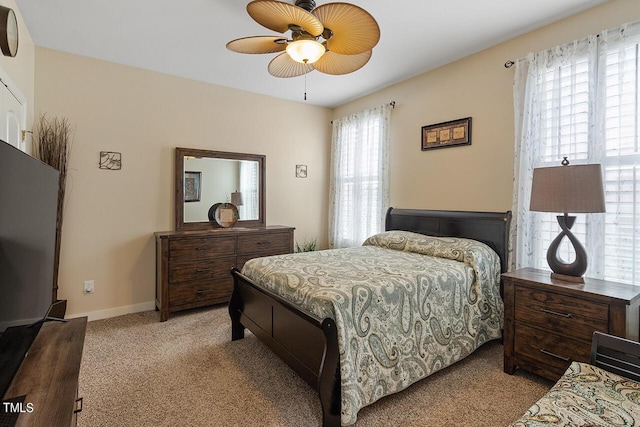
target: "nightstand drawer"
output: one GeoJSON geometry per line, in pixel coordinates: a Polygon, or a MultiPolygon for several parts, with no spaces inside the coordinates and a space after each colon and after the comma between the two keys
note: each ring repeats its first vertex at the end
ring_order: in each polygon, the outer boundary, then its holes
{"type": "Polygon", "coordinates": [[[578,339],[590,342],[594,331],[596,330],[607,333],[609,329],[609,309],[608,305],[551,292],[546,292],[520,286],[515,293],[515,320],[523,322],[578,339]]]}
{"type": "Polygon", "coordinates": [[[169,242],[169,257],[176,259],[189,259],[189,260],[215,257],[235,252],[235,245],[236,241],[235,237],[208,238],[197,238],[173,240],[169,242]]]}
{"type": "Polygon", "coordinates": [[[213,258],[206,260],[172,262],[169,268],[169,284],[190,281],[200,281],[204,280],[230,277],[230,270],[235,266],[236,258],[232,256],[233,257],[213,258]]]}
{"type": "Polygon", "coordinates": [[[590,342],[584,342],[576,339],[572,336],[560,335],[541,330],[516,321],[515,329],[514,346],[515,353],[519,361],[533,365],[542,366],[560,377],[568,367],[572,361],[588,362],[590,358],[590,342]]]}

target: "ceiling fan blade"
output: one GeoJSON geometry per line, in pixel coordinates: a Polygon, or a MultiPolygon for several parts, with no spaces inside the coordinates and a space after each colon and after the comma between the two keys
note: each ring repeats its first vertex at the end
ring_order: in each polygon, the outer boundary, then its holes
{"type": "Polygon", "coordinates": [[[327,49],[336,53],[346,55],[352,55],[362,53],[372,49],[378,42],[380,38],[380,29],[375,19],[368,12],[361,8],[352,4],[346,3],[327,3],[316,8],[313,13],[321,22],[324,27],[333,31],[333,36],[327,42],[327,49]]]}
{"type": "Polygon", "coordinates": [[[247,11],[252,18],[257,22],[267,28],[280,33],[283,33],[289,30],[289,25],[292,24],[303,28],[305,31],[313,36],[319,36],[323,31],[324,27],[318,18],[300,7],[284,2],[273,0],[256,0],[251,2],[247,6],[247,11]]]}
{"type": "Polygon", "coordinates": [[[284,78],[296,77],[307,73],[314,70],[314,67],[310,64],[301,63],[294,61],[286,52],[277,56],[269,63],[268,68],[269,73],[275,77],[284,78]]]}
{"type": "Polygon", "coordinates": [[[326,52],[320,59],[313,63],[313,67],[319,71],[326,74],[337,75],[347,74],[355,71],[363,67],[368,62],[373,52],[370,50],[363,53],[352,55],[343,55],[330,51],[326,52]]]}
{"type": "Polygon", "coordinates": [[[260,54],[280,52],[286,49],[286,39],[280,36],[254,36],[252,37],[246,37],[233,40],[227,43],[226,46],[229,50],[240,53],[253,54],[260,54]],[[281,43],[275,43],[279,40],[284,40],[285,42],[281,43]]]}

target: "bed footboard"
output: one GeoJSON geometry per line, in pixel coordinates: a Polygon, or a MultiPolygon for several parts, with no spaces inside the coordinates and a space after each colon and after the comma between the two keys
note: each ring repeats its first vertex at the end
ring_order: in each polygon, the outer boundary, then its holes
{"type": "Polygon", "coordinates": [[[243,338],[246,327],[270,348],[299,375],[318,392],[322,407],[324,426],[339,426],[341,409],[340,369],[336,322],[329,318],[321,319],[296,307],[279,296],[259,287],[235,268],[230,271],[234,279],[234,288],[229,305],[229,312],[232,324],[232,341],[243,338]]]}

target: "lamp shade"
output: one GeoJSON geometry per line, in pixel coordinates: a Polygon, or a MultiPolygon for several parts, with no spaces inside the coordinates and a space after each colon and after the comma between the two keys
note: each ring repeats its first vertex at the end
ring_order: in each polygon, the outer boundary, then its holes
{"type": "Polygon", "coordinates": [[[231,195],[231,203],[236,206],[242,206],[243,204],[243,200],[242,193],[240,192],[232,192],[231,195]]]}
{"type": "Polygon", "coordinates": [[[605,212],[605,206],[601,168],[600,164],[588,164],[584,165],[572,165],[538,168],[534,169],[530,205],[530,211],[566,213],[600,213],[605,212]]]}
{"type": "Polygon", "coordinates": [[[320,43],[314,40],[303,39],[292,42],[287,45],[286,51],[293,60],[300,63],[310,64],[316,62],[325,52],[325,47],[320,43]]]}

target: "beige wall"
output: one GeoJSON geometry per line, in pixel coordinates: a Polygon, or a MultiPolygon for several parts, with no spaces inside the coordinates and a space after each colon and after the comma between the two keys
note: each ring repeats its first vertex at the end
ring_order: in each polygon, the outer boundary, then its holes
{"type": "MultiPolygon", "coordinates": [[[[332,117],[337,118],[394,100],[397,105],[392,115],[390,171],[390,202],[393,207],[466,210],[507,210],[511,208],[514,134],[512,86],[514,70],[504,68],[505,61],[523,57],[529,52],[537,52],[624,23],[640,19],[640,0],[614,0],[554,24],[375,93],[335,109],[332,117]],[[472,145],[425,151],[420,150],[421,126],[472,116],[472,145]]],[[[445,38],[437,42],[447,43],[445,38]]]]}
{"type": "Polygon", "coordinates": [[[296,239],[318,236],[326,246],[326,210],[331,110],[226,88],[37,47],[35,69],[36,113],[68,118],[75,125],[63,234],[58,297],[68,299],[68,314],[93,313],[93,318],[150,308],[155,295],[155,244],[153,232],[173,230],[173,150],[176,146],[266,155],[267,185],[267,223],[296,226],[296,239]],[[98,163],[99,151],[122,152],[122,171],[99,170],[98,163]],[[295,178],[295,164],[308,164],[309,178],[295,178]],[[95,293],[86,295],[82,291],[83,280],[95,279],[95,293]]]}
{"type": "MultiPolygon", "coordinates": [[[[28,30],[23,20],[19,9],[18,9],[14,0],[1,0],[0,5],[14,9],[18,23],[19,42],[17,55],[14,57],[6,57],[0,53],[0,68],[12,83],[26,99],[27,114],[26,119],[26,129],[32,129],[34,113],[34,77],[35,47],[28,30]]],[[[27,136],[28,147],[31,139],[27,136]]]]}
{"type": "Polygon", "coordinates": [[[67,117],[76,126],[63,240],[59,297],[69,299],[69,314],[91,313],[97,318],[151,307],[154,296],[154,231],[172,229],[173,146],[266,154],[267,158],[267,223],[296,226],[296,240],[319,237],[320,246],[326,248],[330,119],[396,100],[391,133],[391,205],[408,208],[483,210],[508,210],[511,204],[513,156],[513,109],[512,90],[513,70],[504,69],[504,62],[623,23],[640,19],[640,3],[636,0],[612,0],[598,7],[347,104],[332,111],[295,102],[280,100],[36,47],[35,112],[67,117]],[[420,126],[469,116],[473,118],[471,146],[420,152],[420,126]],[[123,168],[120,172],[98,170],[98,151],[122,151],[123,168]],[[295,179],[293,169],[297,163],[308,164],[308,179],[295,179]],[[82,295],[82,280],[95,279],[97,289],[93,295],[82,295]]]}

